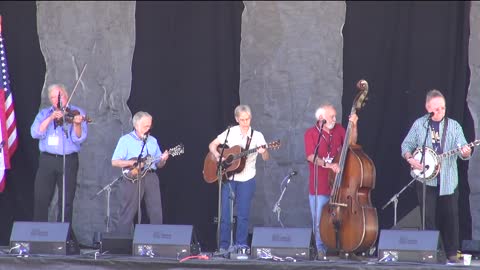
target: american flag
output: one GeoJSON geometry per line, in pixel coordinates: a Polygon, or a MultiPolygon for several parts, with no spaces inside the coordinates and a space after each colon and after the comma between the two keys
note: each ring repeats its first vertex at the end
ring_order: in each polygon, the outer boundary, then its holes
{"type": "Polygon", "coordinates": [[[2,18],[0,15],[0,67],[1,71],[0,80],[0,133],[1,137],[0,140],[0,192],[3,192],[5,188],[5,170],[11,168],[10,159],[13,155],[17,147],[18,142],[15,116],[13,98],[10,87],[5,46],[2,30],[2,18]]]}

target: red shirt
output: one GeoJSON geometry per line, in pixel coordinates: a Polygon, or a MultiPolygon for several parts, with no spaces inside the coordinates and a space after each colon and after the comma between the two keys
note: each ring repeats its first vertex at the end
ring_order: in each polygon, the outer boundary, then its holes
{"type": "MultiPolygon", "coordinates": [[[[318,158],[324,158],[328,156],[333,159],[338,154],[340,154],[344,139],[345,139],[345,129],[340,124],[336,123],[333,129],[328,132],[323,129],[318,150],[318,158]]],[[[314,154],[315,149],[319,136],[320,136],[318,124],[308,129],[307,129],[304,135],[305,151],[307,157],[314,154]]],[[[328,174],[330,170],[317,165],[318,176],[317,189],[317,195],[330,195],[331,189],[328,182],[328,174]]],[[[309,192],[311,195],[315,195],[314,182],[314,164],[308,161],[310,174],[309,181],[309,192]]]]}

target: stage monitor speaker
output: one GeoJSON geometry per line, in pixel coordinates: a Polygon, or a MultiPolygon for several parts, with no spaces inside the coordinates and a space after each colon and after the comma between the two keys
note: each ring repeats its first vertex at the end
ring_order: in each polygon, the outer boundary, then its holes
{"type": "Polygon", "coordinates": [[[178,258],[191,255],[191,247],[193,243],[193,225],[165,225],[143,224],[137,224],[134,232],[132,254],[135,256],[139,256],[162,257],[179,259],[178,258]]]}
{"type": "Polygon", "coordinates": [[[270,227],[254,227],[253,233],[251,255],[254,258],[271,258],[271,256],[283,257],[290,257],[302,260],[312,260],[314,255],[313,248],[312,228],[292,228],[270,227]]]}
{"type": "Polygon", "coordinates": [[[419,205],[413,209],[406,215],[399,220],[396,225],[394,225],[391,229],[395,230],[404,229],[417,230],[421,230],[422,228],[422,219],[419,205]]]}
{"type": "Polygon", "coordinates": [[[17,254],[46,254],[65,255],[70,254],[67,244],[70,223],[38,222],[14,222],[10,239],[10,252],[17,254]]]}
{"type": "Polygon", "coordinates": [[[443,252],[440,251],[440,246],[439,231],[419,230],[381,230],[378,247],[378,253],[379,261],[394,261],[417,262],[437,263],[442,261],[444,259],[443,252]]]}
{"type": "Polygon", "coordinates": [[[133,238],[132,234],[126,233],[102,233],[101,237],[100,246],[100,251],[103,255],[104,251],[108,254],[119,254],[130,255],[132,251],[132,244],[133,238]]]}
{"type": "Polygon", "coordinates": [[[475,256],[480,256],[480,240],[463,240],[462,243],[462,253],[467,253],[471,254],[475,256]]]}

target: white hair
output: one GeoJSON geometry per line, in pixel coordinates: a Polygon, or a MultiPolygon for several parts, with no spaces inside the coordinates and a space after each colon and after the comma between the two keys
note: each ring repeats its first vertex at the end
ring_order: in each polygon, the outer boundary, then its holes
{"type": "Polygon", "coordinates": [[[316,111],[315,114],[315,118],[316,120],[320,120],[320,116],[322,116],[322,118],[324,117],[325,109],[323,107],[319,107],[316,111]]]}
{"type": "Polygon", "coordinates": [[[333,109],[334,109],[333,105],[329,103],[326,103],[317,108],[316,113],[315,111],[315,116],[316,120],[320,120],[320,118],[321,116],[323,120],[325,117],[325,109],[329,107],[333,109]]]}

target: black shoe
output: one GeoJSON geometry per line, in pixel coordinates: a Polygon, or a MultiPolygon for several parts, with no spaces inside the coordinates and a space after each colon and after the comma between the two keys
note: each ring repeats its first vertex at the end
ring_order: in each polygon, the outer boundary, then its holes
{"type": "Polygon", "coordinates": [[[450,256],[448,258],[448,263],[455,264],[460,263],[460,259],[459,261],[458,256],[454,255],[450,256]]]}

